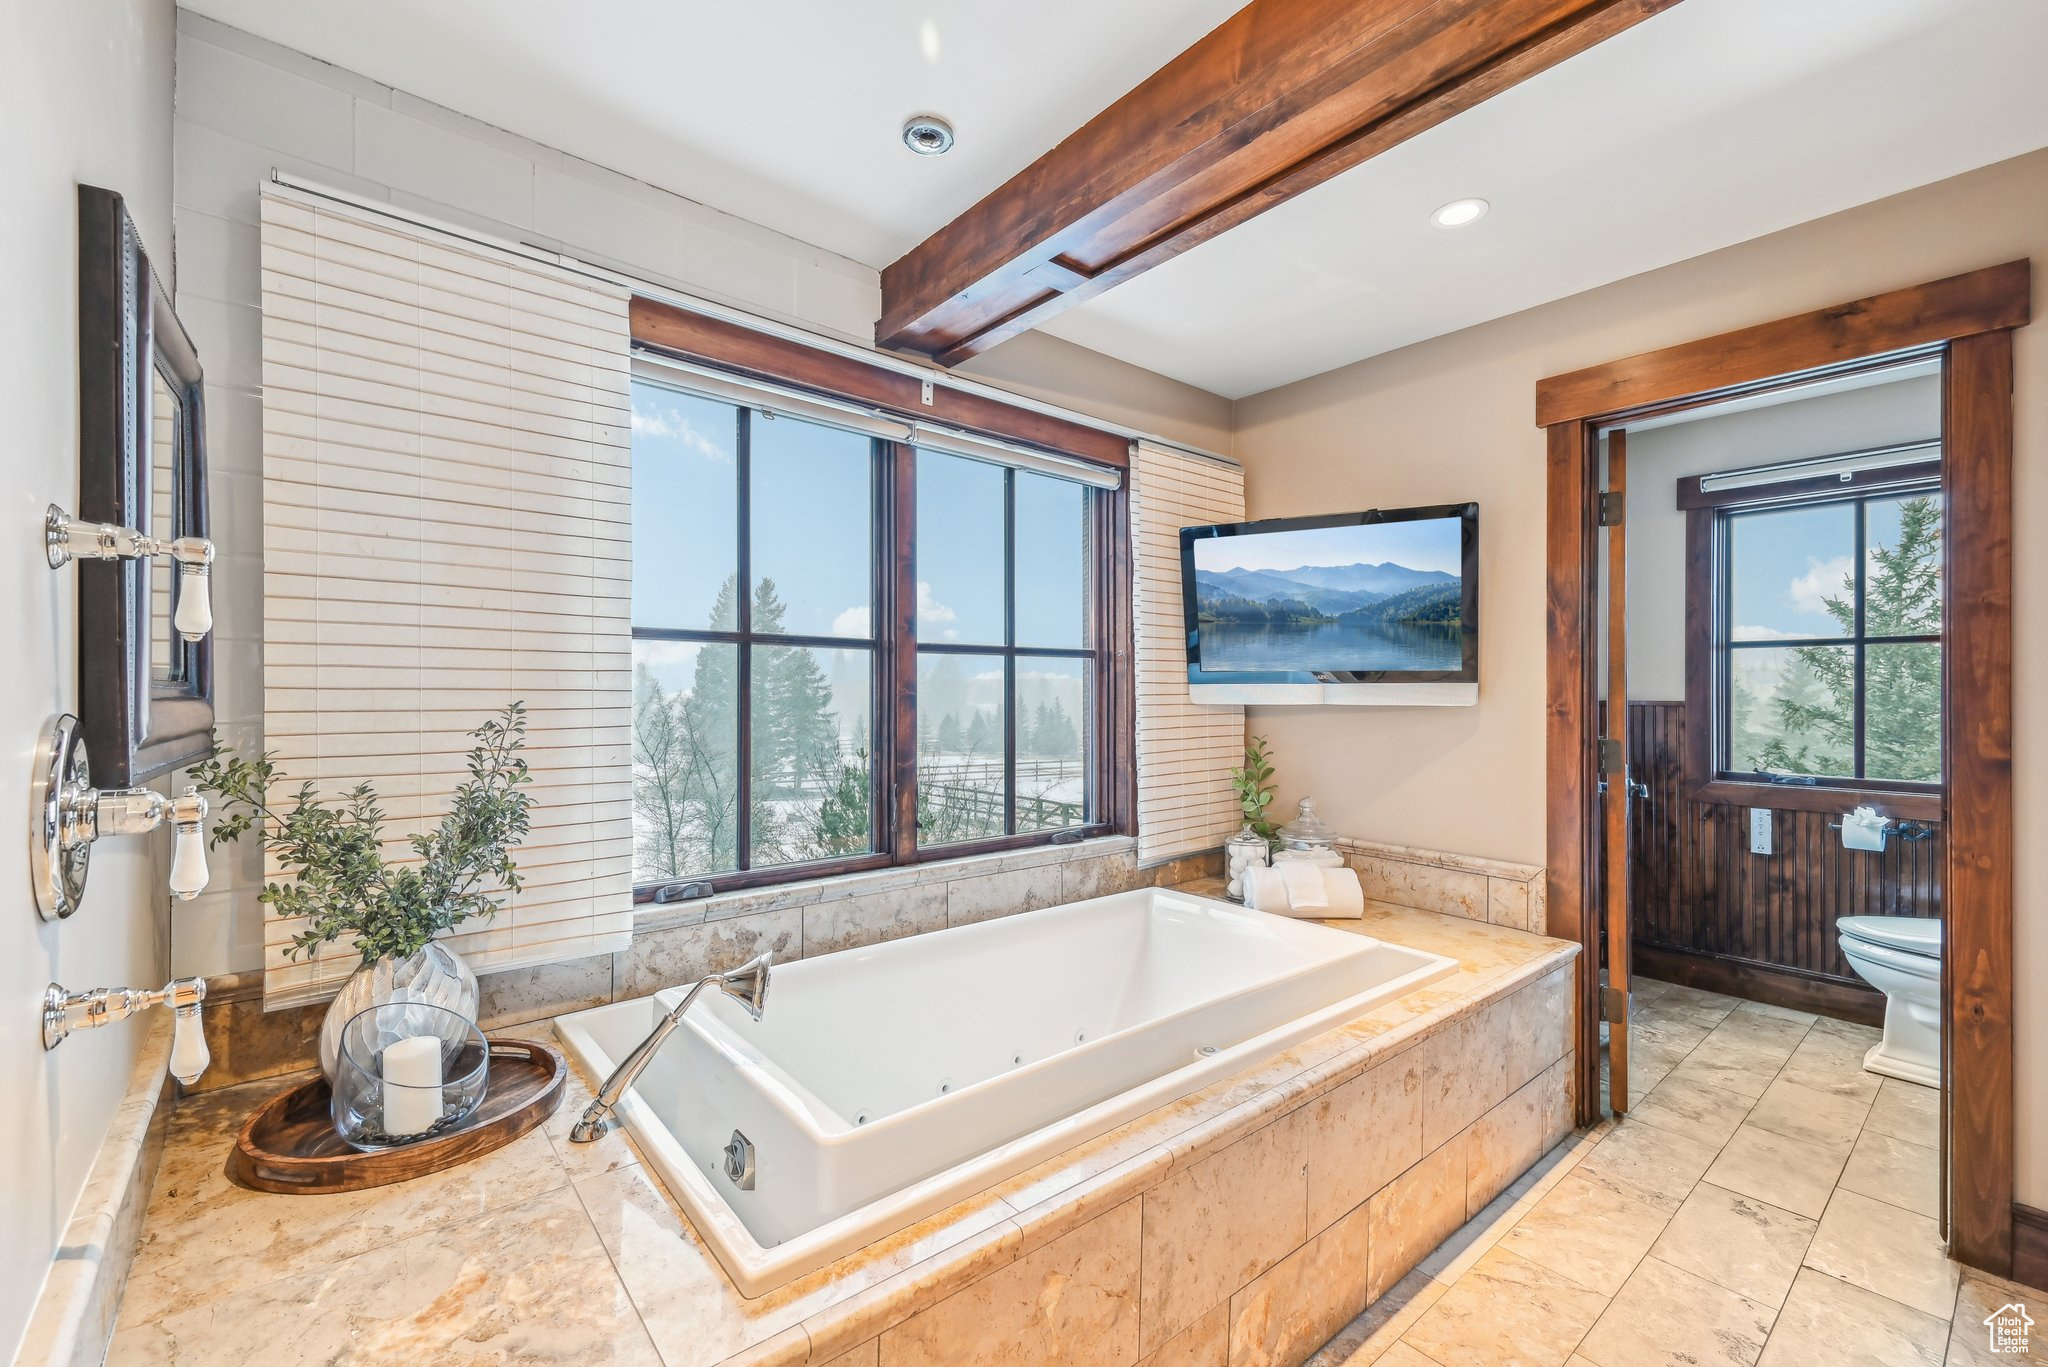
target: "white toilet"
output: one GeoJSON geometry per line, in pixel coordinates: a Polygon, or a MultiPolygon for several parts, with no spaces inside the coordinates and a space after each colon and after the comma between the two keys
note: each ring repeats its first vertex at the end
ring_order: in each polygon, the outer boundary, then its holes
{"type": "Polygon", "coordinates": [[[1863,1064],[1869,1071],[1925,1085],[1940,1085],[1940,987],[1942,932],[1939,919],[1875,916],[1851,916],[1837,920],[1841,949],[1858,975],[1887,996],[1882,1040],[1867,1053],[1863,1064]]]}

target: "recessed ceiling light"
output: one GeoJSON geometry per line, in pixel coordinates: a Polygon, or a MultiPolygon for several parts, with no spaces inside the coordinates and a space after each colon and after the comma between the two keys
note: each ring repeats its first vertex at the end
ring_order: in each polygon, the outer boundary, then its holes
{"type": "Polygon", "coordinates": [[[943,154],[953,146],[955,139],[954,130],[946,120],[935,115],[915,115],[905,123],[902,133],[903,142],[913,151],[922,156],[935,156],[943,154]]]}
{"type": "Polygon", "coordinates": [[[1440,227],[1450,228],[1464,226],[1474,222],[1485,216],[1490,206],[1486,199],[1473,197],[1454,200],[1439,207],[1431,216],[1431,222],[1440,227]]]}

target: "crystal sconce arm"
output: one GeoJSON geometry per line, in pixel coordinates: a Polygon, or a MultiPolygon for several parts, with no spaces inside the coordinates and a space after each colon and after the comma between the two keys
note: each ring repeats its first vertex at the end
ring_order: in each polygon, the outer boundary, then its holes
{"type": "Polygon", "coordinates": [[[45,524],[46,552],[51,567],[60,568],[76,558],[110,560],[170,558],[179,568],[180,582],[172,625],[187,642],[196,642],[204,638],[213,627],[210,599],[210,568],[216,552],[212,542],[199,536],[162,540],[116,524],[74,522],[64,510],[53,503],[47,510],[45,524]]]}
{"type": "Polygon", "coordinates": [[[75,994],[54,983],[48,988],[43,1005],[43,1039],[45,1050],[53,1049],[74,1031],[101,1027],[125,1019],[153,1006],[168,1006],[176,1017],[169,1071],[178,1082],[189,1085],[197,1081],[210,1063],[210,1052],[204,1038],[201,1008],[206,990],[203,978],[175,979],[156,991],[133,988],[99,988],[75,994]]]}
{"type": "Polygon", "coordinates": [[[208,884],[204,829],[209,804],[191,785],[173,798],[144,788],[100,790],[90,785],[85,747],[74,716],[57,716],[40,747],[31,792],[31,873],[38,909],[44,920],[62,920],[75,912],[84,891],[91,846],[101,836],[146,834],[168,823],[176,836],[169,880],[170,891],[181,900],[191,900],[208,884]]]}

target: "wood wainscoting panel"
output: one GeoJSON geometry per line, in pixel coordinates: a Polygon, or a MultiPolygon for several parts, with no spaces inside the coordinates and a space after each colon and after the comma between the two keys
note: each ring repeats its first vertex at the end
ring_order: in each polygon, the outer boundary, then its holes
{"type": "Polygon", "coordinates": [[[1841,953],[1835,921],[1849,915],[1941,916],[1944,851],[1940,825],[1927,840],[1892,839],[1882,854],[1847,850],[1828,825],[1839,813],[1773,808],[1773,855],[1748,852],[1748,808],[1696,799],[1685,777],[1686,704],[1673,701],[1646,701],[1629,705],[1628,738],[1633,776],[1650,789],[1634,806],[1631,828],[1631,928],[1637,949],[1655,951],[1644,972],[1673,971],[1673,955],[1704,957],[1715,964],[1695,966],[1722,991],[1740,991],[1743,965],[1755,965],[1757,990],[1796,995],[1802,978],[1812,985],[1807,998],[1781,1003],[1866,1020],[1883,1000],[1856,975],[1841,953]]]}

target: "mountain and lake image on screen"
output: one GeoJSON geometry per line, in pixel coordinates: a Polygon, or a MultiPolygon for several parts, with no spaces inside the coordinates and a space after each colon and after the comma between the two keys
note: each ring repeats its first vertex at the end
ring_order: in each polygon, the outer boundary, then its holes
{"type": "Polygon", "coordinates": [[[1465,603],[1461,517],[1444,516],[1203,538],[1192,541],[1195,621],[1203,673],[1456,673],[1462,665],[1465,603]]]}

